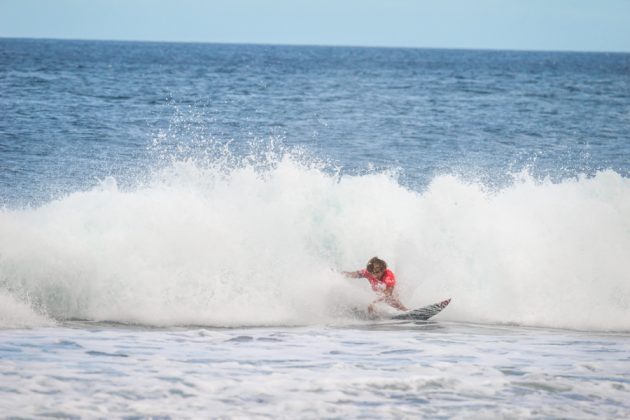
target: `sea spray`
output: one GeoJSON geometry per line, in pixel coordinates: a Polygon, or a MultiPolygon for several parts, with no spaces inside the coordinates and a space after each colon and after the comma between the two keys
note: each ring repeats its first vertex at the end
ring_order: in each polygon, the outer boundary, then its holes
{"type": "Polygon", "coordinates": [[[243,160],[233,167],[205,165],[190,159],[170,162],[136,187],[120,188],[112,177],[104,180],[95,188],[66,196],[36,208],[0,212],[0,287],[4,295],[54,319],[106,320],[151,325],[200,325],[223,326],[262,325],[298,325],[345,321],[344,308],[367,305],[373,298],[366,281],[344,278],[338,271],[360,268],[374,254],[386,259],[397,275],[401,298],[408,307],[419,307],[451,296],[454,302],[440,317],[445,320],[601,330],[630,330],[630,263],[626,257],[630,244],[630,180],[610,170],[589,177],[571,178],[558,182],[537,180],[525,174],[503,189],[489,190],[482,184],[447,175],[435,177],[424,191],[414,191],[402,186],[390,172],[340,176],[285,152],[275,156],[262,166],[243,160]]]}
{"type": "Polygon", "coordinates": [[[6,291],[0,290],[0,328],[23,328],[39,326],[54,326],[55,322],[41,313],[42,311],[34,310],[28,298],[17,299],[6,291]]]}
{"type": "MultiPolygon", "coordinates": [[[[427,288],[433,297],[455,293],[458,302],[444,316],[455,319],[498,323],[502,322],[553,327],[565,327],[581,329],[611,329],[628,330],[630,323],[630,290],[629,283],[630,265],[626,257],[630,244],[630,181],[611,171],[604,171],[591,178],[583,177],[567,179],[561,182],[537,181],[528,176],[518,179],[510,186],[495,192],[486,192],[481,185],[464,183],[452,177],[442,177],[434,180],[422,198],[426,201],[424,218],[423,229],[426,236],[419,254],[424,256],[424,261],[410,267],[409,271],[427,273],[425,281],[435,286],[427,288]],[[433,268],[424,271],[423,264],[433,268]]],[[[423,290],[416,288],[413,293],[420,294],[423,290]]]]}

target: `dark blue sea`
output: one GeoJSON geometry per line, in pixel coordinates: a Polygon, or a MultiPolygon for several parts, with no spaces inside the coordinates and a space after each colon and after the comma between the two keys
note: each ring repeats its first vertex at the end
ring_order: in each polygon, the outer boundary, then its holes
{"type": "Polygon", "coordinates": [[[0,414],[7,417],[252,418],[625,418],[630,412],[630,54],[124,42],[0,39],[0,414]],[[344,278],[340,271],[360,269],[375,254],[385,259],[396,274],[399,297],[411,309],[452,297],[447,309],[428,322],[387,321],[388,307],[380,308],[383,319],[369,320],[352,315],[375,299],[366,280],[344,278]]]}

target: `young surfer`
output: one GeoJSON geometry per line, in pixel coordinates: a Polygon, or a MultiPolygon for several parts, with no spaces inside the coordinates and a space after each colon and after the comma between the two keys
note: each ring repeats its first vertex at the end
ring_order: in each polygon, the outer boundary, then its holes
{"type": "Polygon", "coordinates": [[[365,269],[349,272],[342,272],[346,277],[355,278],[366,278],[370,283],[371,287],[377,294],[380,297],[368,306],[368,313],[373,314],[375,305],[380,302],[384,302],[396,309],[404,311],[409,310],[399,300],[394,290],[396,283],[395,274],[387,268],[387,263],[383,260],[373,256],[368,262],[365,269]]]}

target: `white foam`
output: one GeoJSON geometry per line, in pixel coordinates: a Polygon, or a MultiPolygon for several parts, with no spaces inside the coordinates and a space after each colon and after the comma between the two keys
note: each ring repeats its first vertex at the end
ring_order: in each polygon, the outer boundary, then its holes
{"type": "Polygon", "coordinates": [[[48,326],[54,325],[54,322],[46,317],[34,311],[32,307],[25,303],[20,301],[2,290],[0,290],[0,328],[22,328],[48,326]]]}
{"type": "Polygon", "coordinates": [[[403,187],[389,174],[336,177],[285,156],[263,171],[246,164],[228,170],[202,166],[190,161],[177,162],[156,174],[152,183],[121,191],[112,178],[90,191],[78,192],[34,209],[0,211],[0,287],[14,294],[30,296],[32,303],[57,319],[80,318],[164,325],[186,324],[221,325],[300,324],[328,322],[336,318],[340,307],[368,303],[372,297],[365,281],[344,279],[336,270],[357,269],[373,254],[386,258],[398,276],[402,300],[412,308],[452,296],[452,305],[441,315],[444,319],[602,330],[630,330],[630,260],[630,180],[610,171],[557,183],[535,180],[525,174],[503,190],[489,191],[481,185],[450,176],[437,177],[422,194],[403,187]]]}

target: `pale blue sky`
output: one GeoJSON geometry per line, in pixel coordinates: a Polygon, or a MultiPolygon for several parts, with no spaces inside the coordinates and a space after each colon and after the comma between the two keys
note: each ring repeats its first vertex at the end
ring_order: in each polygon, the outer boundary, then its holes
{"type": "Polygon", "coordinates": [[[593,51],[630,51],[630,0],[317,0],[18,0],[0,0],[0,37],[216,42],[223,43],[249,43],[464,48],[593,51]]]}

